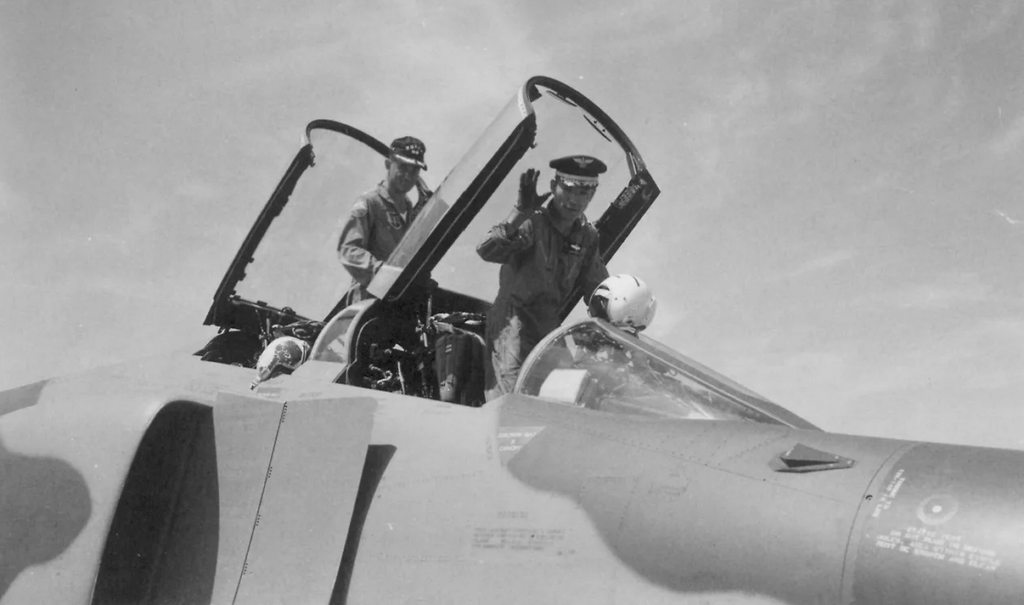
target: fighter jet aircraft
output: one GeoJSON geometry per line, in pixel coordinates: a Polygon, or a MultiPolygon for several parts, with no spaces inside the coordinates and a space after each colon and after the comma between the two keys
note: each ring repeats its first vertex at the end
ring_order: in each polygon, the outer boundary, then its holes
{"type": "Polygon", "coordinates": [[[659,189],[629,137],[597,106],[574,88],[537,76],[525,83],[433,193],[425,182],[418,219],[369,287],[376,298],[345,307],[338,304],[349,280],[336,258],[336,222],[380,170],[385,144],[352,126],[322,119],[308,124],[303,144],[232,261],[205,320],[219,332],[190,355],[153,357],[0,392],[0,604],[526,603],[1017,604],[1024,592],[1024,452],[831,434],[649,337],[626,332],[596,317],[567,322],[539,344],[524,364],[513,394],[483,403],[481,323],[496,290],[496,265],[484,266],[472,248],[512,205],[519,172],[559,156],[586,152],[610,165],[591,209],[609,260],[657,197],[659,189]]]}

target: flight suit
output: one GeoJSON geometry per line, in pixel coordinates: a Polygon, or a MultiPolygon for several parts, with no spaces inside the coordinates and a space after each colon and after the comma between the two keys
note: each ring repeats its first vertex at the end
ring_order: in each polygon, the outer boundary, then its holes
{"type": "Polygon", "coordinates": [[[563,235],[553,224],[548,207],[535,210],[510,236],[505,222],[499,223],[477,247],[477,252],[484,261],[502,264],[499,276],[499,291],[487,318],[486,340],[492,363],[486,364],[486,387],[490,399],[512,390],[523,361],[540,339],[559,326],[558,312],[576,284],[581,285],[585,298],[589,296],[601,281],[608,277],[608,272],[599,254],[599,232],[583,216],[573,224],[568,233],[563,235]]]}
{"type": "Polygon", "coordinates": [[[346,296],[346,305],[371,297],[365,288],[384,262],[396,248],[414,218],[415,210],[406,197],[404,207],[409,208],[404,215],[398,208],[403,206],[397,204],[390,198],[385,183],[381,182],[376,188],[361,195],[354,204],[341,232],[338,244],[338,255],[342,264],[353,277],[352,284],[346,296]]]}

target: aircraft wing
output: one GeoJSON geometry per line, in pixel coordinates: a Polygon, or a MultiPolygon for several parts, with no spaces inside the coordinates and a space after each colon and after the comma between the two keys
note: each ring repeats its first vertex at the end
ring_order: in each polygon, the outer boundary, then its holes
{"type": "Polygon", "coordinates": [[[0,603],[262,603],[271,594],[282,602],[327,602],[334,585],[372,429],[375,401],[344,387],[290,380],[287,388],[266,390],[260,398],[248,392],[249,371],[188,358],[109,370],[48,383],[37,391],[37,400],[0,416],[2,507],[0,518],[4,547],[0,579],[0,603]]]}

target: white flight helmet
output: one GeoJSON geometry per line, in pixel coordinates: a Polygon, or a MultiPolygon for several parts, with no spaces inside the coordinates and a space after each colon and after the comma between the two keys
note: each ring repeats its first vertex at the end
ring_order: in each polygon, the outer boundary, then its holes
{"type": "Polygon", "coordinates": [[[631,275],[620,274],[608,277],[598,285],[592,294],[588,306],[588,314],[592,317],[604,319],[618,327],[640,331],[650,325],[654,317],[657,305],[650,289],[645,282],[631,275]]]}

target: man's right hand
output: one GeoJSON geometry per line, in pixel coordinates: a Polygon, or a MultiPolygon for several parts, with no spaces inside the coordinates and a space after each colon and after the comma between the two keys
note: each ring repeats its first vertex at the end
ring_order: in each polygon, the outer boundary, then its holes
{"type": "Polygon", "coordinates": [[[539,171],[535,169],[529,168],[520,176],[520,185],[518,199],[516,205],[516,209],[524,212],[531,212],[537,209],[551,196],[550,192],[540,195],[536,191],[537,182],[539,175],[539,171]]]}

